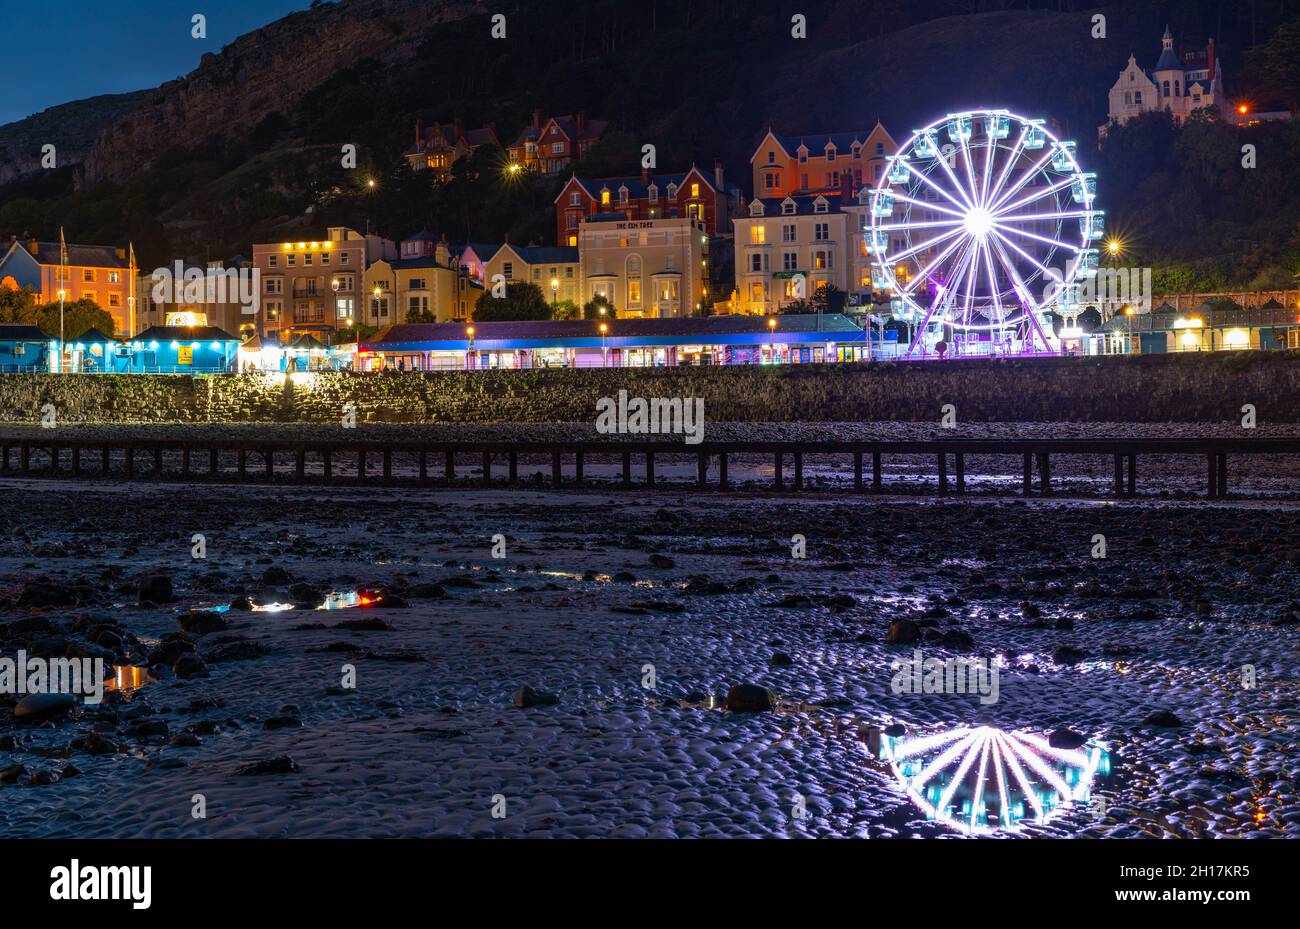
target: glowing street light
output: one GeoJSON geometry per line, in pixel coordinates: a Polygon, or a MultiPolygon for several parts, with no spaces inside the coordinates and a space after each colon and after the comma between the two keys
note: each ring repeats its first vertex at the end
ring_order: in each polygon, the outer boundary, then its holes
{"type": "Polygon", "coordinates": [[[777,325],[777,321],[775,317],[769,317],[767,324],[769,331],[769,355],[771,363],[775,363],[774,336],[777,325]]]}
{"type": "Polygon", "coordinates": [[[608,325],[602,321],[599,325],[599,330],[601,334],[602,362],[602,367],[608,366],[607,365],[606,335],[608,330],[608,325]]]}
{"type": "Polygon", "coordinates": [[[467,365],[471,370],[475,368],[474,357],[474,349],[475,326],[467,326],[466,331],[469,342],[466,358],[467,365]]]}
{"type": "Polygon", "coordinates": [[[559,279],[553,277],[550,282],[550,285],[553,292],[553,310],[558,301],[558,289],[560,285],[559,279]]]}

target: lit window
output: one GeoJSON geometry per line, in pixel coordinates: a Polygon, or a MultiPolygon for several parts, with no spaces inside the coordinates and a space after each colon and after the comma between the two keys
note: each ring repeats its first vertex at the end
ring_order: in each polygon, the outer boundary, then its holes
{"type": "Polygon", "coordinates": [[[751,244],[765,244],[765,226],[757,224],[751,227],[751,244]]]}

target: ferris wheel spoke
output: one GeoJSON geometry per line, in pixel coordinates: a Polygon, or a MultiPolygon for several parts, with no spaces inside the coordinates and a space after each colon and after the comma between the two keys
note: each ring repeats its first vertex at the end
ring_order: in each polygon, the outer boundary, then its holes
{"type": "Polygon", "coordinates": [[[933,210],[955,217],[964,221],[966,213],[963,211],[956,210],[912,198],[908,195],[893,191],[893,195],[896,201],[899,201],[920,207],[924,209],[933,210]]]}
{"type": "Polygon", "coordinates": [[[939,152],[935,158],[943,170],[952,186],[953,191],[964,201],[963,209],[969,210],[974,208],[975,204],[966,196],[966,192],[963,188],[960,182],[942,152],[939,152]]]}
{"type": "Polygon", "coordinates": [[[894,232],[899,231],[908,231],[925,228],[965,227],[965,219],[955,220],[912,222],[875,226],[876,231],[894,232]]]}
{"type": "Polygon", "coordinates": [[[1016,143],[1010,151],[1009,156],[996,182],[988,193],[984,201],[986,206],[995,200],[1001,192],[1016,163],[1019,159],[1028,135],[1029,129],[1025,127],[1021,131],[1016,143]]]}
{"type": "Polygon", "coordinates": [[[1028,252],[1023,249],[1013,241],[1005,236],[1000,230],[995,229],[994,233],[1002,243],[1011,248],[1028,261],[1049,278],[1063,284],[1064,278],[1061,272],[1048,267],[1028,252]]]}
{"type": "Polygon", "coordinates": [[[892,263],[896,263],[901,260],[923,251],[938,244],[943,241],[956,235],[962,234],[964,230],[960,229],[954,230],[935,237],[898,254],[889,256],[892,263]]]}
{"type": "Polygon", "coordinates": [[[949,246],[927,266],[917,273],[913,279],[900,293],[907,296],[922,280],[927,278],[932,271],[958,247],[962,243],[963,239],[959,238],[949,246]]]}
{"type": "Polygon", "coordinates": [[[981,202],[978,198],[978,186],[974,174],[973,157],[968,139],[960,138],[960,145],[964,169],[968,184],[968,198],[975,206],[981,202]]]}
{"type": "Polygon", "coordinates": [[[1095,215],[1095,211],[1083,210],[1076,211],[1065,211],[1053,213],[1025,214],[1002,216],[996,217],[996,222],[1000,224],[1068,219],[1073,218],[1087,218],[1095,215]]]}
{"type": "Polygon", "coordinates": [[[1002,215],[1051,195],[1073,184],[1075,180],[1072,176],[1071,178],[1053,184],[1024,198],[1009,206],[1001,206],[991,211],[998,215],[1002,215]]]}
{"type": "Polygon", "coordinates": [[[1026,186],[1031,180],[1039,175],[1051,160],[1053,152],[1049,151],[1022,174],[1015,184],[1003,192],[999,199],[988,206],[989,211],[996,213],[1004,203],[1026,186]]]}
{"type": "Polygon", "coordinates": [[[921,181],[946,199],[961,211],[961,216],[972,206],[957,199],[941,186],[936,183],[926,174],[920,171],[909,162],[904,162],[904,167],[921,181]]]}
{"type": "Polygon", "coordinates": [[[1027,238],[1055,247],[1069,249],[1077,253],[1085,251],[1083,247],[1055,240],[1023,230],[1004,225],[1000,221],[994,224],[994,230],[1001,234],[1009,233],[1027,238]]]}
{"type": "Polygon", "coordinates": [[[998,149],[995,138],[990,134],[987,138],[986,154],[978,203],[983,204],[987,203],[989,187],[992,171],[992,165],[996,157],[998,149]]]}
{"type": "Polygon", "coordinates": [[[996,249],[999,262],[1007,273],[1009,278],[1012,282],[1013,291],[1019,298],[1026,313],[1032,313],[1034,309],[1032,297],[1027,284],[1003,247],[999,238],[995,237],[992,244],[996,249]]]}
{"type": "Polygon", "coordinates": [[[993,263],[992,249],[985,242],[982,246],[985,268],[989,277],[991,307],[990,314],[986,314],[991,322],[1000,322],[1006,317],[1002,310],[1002,293],[993,263]],[[996,321],[992,313],[997,315],[996,321]]]}

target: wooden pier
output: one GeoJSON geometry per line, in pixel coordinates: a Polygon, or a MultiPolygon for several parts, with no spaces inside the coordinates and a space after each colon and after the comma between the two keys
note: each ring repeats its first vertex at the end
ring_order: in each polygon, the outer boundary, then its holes
{"type": "Polygon", "coordinates": [[[1107,456],[1113,460],[1113,497],[1124,498],[1137,494],[1139,456],[1195,456],[1206,463],[1205,495],[1212,499],[1224,497],[1229,491],[1229,459],[1262,454],[1295,456],[1300,465],[1300,438],[1080,439],[959,439],[862,442],[858,441],[705,442],[697,445],[658,440],[425,442],[396,440],[294,441],[231,439],[176,440],[127,437],[83,439],[38,436],[0,437],[0,473],[7,475],[107,479],[154,479],[247,482],[323,483],[337,482],[464,486],[470,479],[456,477],[457,462],[480,467],[474,483],[497,487],[520,486],[520,459],[549,462],[551,487],[588,484],[586,465],[597,456],[621,465],[621,480],[600,483],[601,487],[656,487],[656,457],[685,457],[696,462],[694,487],[734,490],[728,463],[739,455],[773,461],[772,490],[804,491],[804,462],[808,456],[841,458],[855,492],[883,493],[883,463],[891,456],[922,456],[934,462],[938,495],[965,493],[969,459],[973,456],[1012,456],[1023,460],[1021,492],[1026,496],[1052,493],[1052,459],[1072,455],[1107,456]],[[350,476],[338,474],[347,461],[355,465],[350,476]],[[400,474],[393,464],[399,457],[407,463],[400,474]],[[308,463],[320,465],[309,474],[308,463]]]}

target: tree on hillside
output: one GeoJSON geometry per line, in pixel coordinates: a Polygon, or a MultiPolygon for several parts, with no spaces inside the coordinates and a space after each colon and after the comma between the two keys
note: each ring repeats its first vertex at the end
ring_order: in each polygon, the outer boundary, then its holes
{"type": "Polygon", "coordinates": [[[1278,100],[1293,110],[1300,108],[1300,17],[1277,27],[1269,41],[1249,50],[1246,55],[1247,79],[1258,94],[1278,100]]]}
{"type": "Polygon", "coordinates": [[[473,322],[548,320],[552,317],[552,309],[538,285],[526,282],[515,282],[507,284],[505,296],[501,298],[493,297],[491,290],[485,291],[479,298],[473,309],[473,322]]]}

